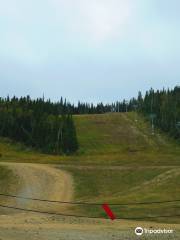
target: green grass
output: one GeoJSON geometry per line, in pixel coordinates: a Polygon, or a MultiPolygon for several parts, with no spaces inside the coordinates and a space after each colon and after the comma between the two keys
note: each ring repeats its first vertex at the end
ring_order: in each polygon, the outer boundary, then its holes
{"type": "MultiPolygon", "coordinates": [[[[80,148],[77,154],[73,156],[55,156],[42,154],[27,148],[20,144],[16,144],[6,139],[1,139],[0,144],[0,161],[46,163],[61,164],[61,168],[67,169],[73,175],[75,182],[75,199],[94,202],[110,202],[115,203],[119,202],[150,201],[161,201],[175,199],[180,199],[180,190],[179,186],[180,178],[180,147],[175,141],[156,129],[155,135],[151,135],[151,131],[150,124],[144,120],[141,116],[138,116],[134,113],[125,113],[123,114],[113,113],[98,115],[82,115],[74,116],[80,148]]],[[[125,206],[115,207],[114,209],[118,216],[125,217],[135,217],[147,215],[169,215],[180,214],[180,204],[174,202],[173,204],[157,205],[125,206]]],[[[97,207],[89,208],[81,207],[73,210],[77,212],[89,215],[106,216],[102,210],[101,207],[97,207]]],[[[167,219],[157,219],[154,221],[176,222],[180,222],[179,218],[171,218],[167,219]]]]}
{"type": "Polygon", "coordinates": [[[0,152],[1,156],[0,161],[36,162],[43,163],[57,163],[83,165],[114,165],[139,166],[144,165],[155,166],[153,165],[162,166],[180,166],[180,146],[173,141],[169,139],[163,134],[158,132],[155,136],[151,136],[150,126],[142,118],[138,117],[138,122],[134,121],[135,117],[134,113],[123,114],[109,113],[111,114],[93,115],[80,115],[74,116],[80,148],[77,154],[73,156],[58,156],[46,155],[25,147],[21,144],[14,143],[6,139],[0,139],[0,152]]]}
{"type": "Polygon", "coordinates": [[[151,133],[150,125],[144,121],[141,117],[135,115],[135,113],[125,113],[121,114],[117,113],[109,113],[111,114],[93,115],[80,115],[74,117],[78,134],[78,139],[80,143],[80,148],[79,152],[83,154],[93,155],[93,154],[126,153],[134,153],[141,152],[145,153],[154,152],[168,153],[168,152],[172,153],[172,149],[178,151],[180,150],[175,148],[175,143],[171,140],[167,139],[163,134],[159,132],[154,136],[151,133]]]}
{"type": "Polygon", "coordinates": [[[14,175],[13,175],[12,171],[7,168],[8,167],[0,166],[0,192],[3,193],[7,193],[9,189],[9,187],[10,189],[13,182],[14,184],[16,180],[14,175]]]}
{"type": "MultiPolygon", "coordinates": [[[[13,172],[5,166],[0,166],[0,193],[3,194],[16,194],[17,190],[18,183],[17,180],[17,176],[15,176],[13,172]]],[[[7,204],[10,200],[10,199],[1,195],[0,196],[0,204],[7,204]]],[[[3,208],[0,208],[0,214],[6,214],[8,213],[7,209],[3,208]]]]}
{"type": "MultiPolygon", "coordinates": [[[[78,116],[75,118],[80,146],[80,155],[79,160],[83,155],[85,165],[97,166],[93,168],[67,168],[73,175],[75,180],[76,194],[75,199],[96,202],[108,202],[112,203],[125,202],[160,201],[176,199],[180,199],[180,191],[178,183],[180,180],[180,146],[174,140],[170,139],[164,134],[156,129],[156,134],[152,136],[149,122],[144,121],[141,117],[133,113],[126,114],[103,114],[105,115],[78,116]],[[105,166],[114,166],[114,169],[102,168],[105,166]]],[[[180,203],[172,203],[174,204],[154,205],[147,205],[122,207],[114,207],[114,210],[118,216],[125,217],[134,217],[162,215],[169,215],[180,214],[180,203]]],[[[103,216],[105,215],[100,207],[96,207],[90,208],[82,207],[77,211],[82,211],[82,213],[103,216]]],[[[175,222],[179,222],[179,218],[162,219],[160,218],[155,221],[175,222]]]]}
{"type": "Polygon", "coordinates": [[[90,196],[93,201],[97,201],[101,200],[108,198],[108,199],[112,198],[115,203],[118,196],[123,200],[129,191],[130,191],[129,186],[132,188],[139,186],[145,181],[150,181],[157,176],[165,171],[161,169],[142,169],[120,170],[104,170],[88,169],[78,170],[72,168],[68,170],[73,173],[77,187],[76,197],[79,199],[89,200],[90,196]],[[84,189],[84,185],[89,187],[84,189]]]}
{"type": "MultiPolygon", "coordinates": [[[[114,170],[86,169],[87,168],[81,169],[68,168],[74,177],[76,192],[75,198],[82,201],[105,203],[117,203],[140,202],[162,201],[167,200],[180,199],[180,192],[179,185],[176,183],[180,182],[180,169],[162,169],[156,168],[146,169],[118,169],[114,170]]],[[[168,204],[138,205],[112,207],[118,217],[135,217],[165,215],[169,215],[180,214],[180,203],[168,204]]],[[[76,209],[85,215],[98,216],[103,217],[105,215],[101,207],[95,207],[83,206],[83,207],[76,209]]],[[[165,219],[164,222],[178,222],[177,217],[172,219],[165,219]]],[[[162,219],[156,219],[156,221],[162,221],[162,219]]]]}

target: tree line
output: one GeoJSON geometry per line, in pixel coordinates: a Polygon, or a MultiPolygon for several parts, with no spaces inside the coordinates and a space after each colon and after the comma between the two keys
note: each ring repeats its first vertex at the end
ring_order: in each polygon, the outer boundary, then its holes
{"type": "Polygon", "coordinates": [[[97,103],[99,104],[78,102],[77,105],[72,104],[61,97],[59,102],[52,102],[43,98],[32,99],[28,96],[19,98],[13,97],[0,98],[0,136],[7,137],[23,143],[41,150],[46,153],[63,154],[70,154],[78,150],[78,143],[75,126],[72,115],[79,114],[100,114],[108,112],[127,112],[136,110],[138,112],[142,114],[147,118],[153,121],[154,125],[176,138],[180,139],[180,87],[176,86],[173,90],[159,90],[155,91],[152,89],[146,92],[143,97],[140,91],[137,98],[133,98],[129,101],[120,101],[110,104],[97,103]]]}
{"type": "Polygon", "coordinates": [[[180,87],[176,86],[174,89],[170,90],[164,90],[166,89],[154,91],[153,89],[148,90],[143,98],[141,93],[140,92],[138,98],[132,103],[138,107],[138,111],[143,114],[146,118],[151,118],[149,119],[153,120],[155,126],[156,126],[173,137],[177,139],[180,139],[180,87]]]}
{"type": "Polygon", "coordinates": [[[4,137],[8,137],[16,141],[21,142],[28,146],[41,150],[46,153],[61,154],[70,154],[76,152],[78,149],[78,143],[75,126],[72,115],[79,114],[100,114],[108,112],[124,112],[130,110],[130,104],[125,101],[108,104],[98,103],[98,104],[78,102],[77,105],[72,104],[61,97],[59,102],[53,102],[49,99],[45,101],[44,97],[35,99],[31,99],[30,96],[17,98],[15,96],[11,98],[8,95],[5,99],[0,97],[0,136],[4,137]]]}
{"type": "Polygon", "coordinates": [[[47,102],[42,99],[31,100],[29,96],[18,99],[15,97],[11,98],[7,97],[6,99],[0,98],[0,136],[7,137],[17,141],[22,142],[26,145],[39,149],[46,153],[61,154],[69,154],[75,152],[78,148],[78,144],[74,122],[71,114],[64,112],[63,114],[59,114],[60,110],[58,109],[56,105],[47,100],[47,102]]]}

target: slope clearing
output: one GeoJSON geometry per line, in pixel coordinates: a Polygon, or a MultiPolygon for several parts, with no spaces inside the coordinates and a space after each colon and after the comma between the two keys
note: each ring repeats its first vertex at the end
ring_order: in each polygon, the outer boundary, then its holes
{"type": "MultiPolygon", "coordinates": [[[[162,133],[156,130],[155,135],[152,135],[150,125],[139,116],[133,113],[115,114],[80,116],[75,118],[80,146],[80,155],[76,164],[66,167],[73,174],[76,185],[76,198],[86,201],[99,202],[123,203],[132,202],[143,202],[162,201],[180,199],[180,190],[178,182],[180,182],[180,146],[162,133]],[[84,161],[82,166],[77,166],[79,160],[82,164],[82,156],[84,161]]],[[[174,215],[180,215],[180,202],[172,203],[141,205],[119,206],[112,207],[119,217],[141,218],[169,215],[174,216],[170,218],[153,218],[152,221],[167,222],[179,222],[179,218],[174,215]]],[[[101,209],[97,207],[89,208],[85,207],[79,210],[86,214],[103,216],[101,209]]]]}
{"type": "MultiPolygon", "coordinates": [[[[56,164],[57,168],[64,169],[70,172],[74,179],[74,184],[75,190],[74,199],[93,202],[113,202],[111,203],[162,201],[180,199],[180,191],[178,183],[180,180],[180,147],[172,140],[160,132],[156,131],[155,135],[151,135],[151,131],[149,123],[144,122],[142,118],[134,113],[111,113],[99,115],[82,115],[74,116],[80,147],[78,154],[71,156],[53,156],[41,154],[26,148],[21,145],[13,144],[6,140],[2,140],[0,144],[1,162],[23,162],[56,164]]],[[[179,223],[179,217],[173,217],[180,214],[180,205],[177,201],[173,203],[146,205],[115,206],[113,208],[117,216],[130,218],[139,217],[153,217],[161,215],[171,215],[171,218],[154,218],[149,220],[161,222],[179,223]]],[[[82,214],[89,216],[106,216],[100,207],[73,207],[71,212],[82,214]]]]}

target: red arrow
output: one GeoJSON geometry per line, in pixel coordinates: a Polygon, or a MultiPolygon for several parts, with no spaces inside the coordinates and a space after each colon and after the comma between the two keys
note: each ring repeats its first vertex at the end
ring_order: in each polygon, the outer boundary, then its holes
{"type": "Polygon", "coordinates": [[[103,204],[102,207],[107,214],[111,220],[117,219],[116,218],[116,217],[110,208],[108,204],[103,204]]]}

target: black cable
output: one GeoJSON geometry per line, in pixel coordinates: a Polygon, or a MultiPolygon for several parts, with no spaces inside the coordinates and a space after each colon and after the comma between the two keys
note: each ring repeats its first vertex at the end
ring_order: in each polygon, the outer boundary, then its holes
{"type": "MultiPolygon", "coordinates": [[[[100,218],[98,217],[92,217],[94,216],[90,217],[87,217],[82,215],[78,215],[68,214],[59,213],[44,211],[30,209],[26,209],[18,207],[3,205],[0,204],[0,207],[11,209],[24,211],[27,212],[39,213],[44,214],[54,215],[61,216],[75,217],[88,218],[100,218]]],[[[104,219],[106,218],[101,218],[104,219]]]]}
{"type": "MultiPolygon", "coordinates": [[[[3,205],[0,204],[0,207],[11,209],[24,211],[27,212],[31,212],[45,214],[61,216],[74,217],[82,218],[95,219],[103,219],[107,220],[107,218],[98,217],[94,216],[90,217],[82,215],[67,214],[59,213],[50,212],[37,210],[30,209],[26,209],[18,207],[3,205]]],[[[137,220],[150,219],[161,218],[165,218],[180,217],[180,215],[176,214],[178,215],[167,215],[151,216],[134,217],[121,217],[123,218],[116,217],[116,219],[121,220],[137,220]]]]}
{"type": "MultiPolygon", "coordinates": [[[[78,205],[93,205],[100,206],[104,204],[105,203],[82,202],[64,201],[53,200],[41,199],[37,198],[33,198],[21,196],[6,194],[0,193],[0,196],[10,197],[14,198],[18,198],[23,199],[37,201],[53,203],[67,204],[78,205]]],[[[176,199],[174,200],[159,201],[145,202],[138,202],[120,203],[109,203],[109,205],[114,206],[123,206],[134,205],[138,205],[161,204],[167,203],[180,202],[180,199],[176,199]]]]}

